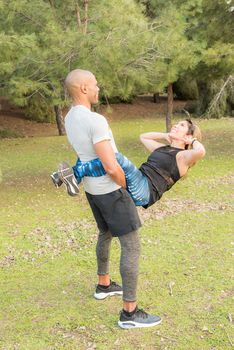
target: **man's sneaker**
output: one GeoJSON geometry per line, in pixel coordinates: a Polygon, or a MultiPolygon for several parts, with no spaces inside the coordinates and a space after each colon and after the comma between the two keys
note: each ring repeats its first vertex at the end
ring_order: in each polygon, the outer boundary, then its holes
{"type": "Polygon", "coordinates": [[[58,172],[53,172],[50,176],[54,184],[57,188],[61,186],[63,183],[63,182],[60,177],[58,172]]]}
{"type": "Polygon", "coordinates": [[[78,194],[79,193],[79,189],[78,184],[74,175],[74,173],[72,168],[67,162],[63,162],[59,164],[59,166],[58,173],[60,178],[65,185],[67,189],[67,191],[70,196],[74,196],[78,194]]]}
{"type": "Polygon", "coordinates": [[[150,315],[143,310],[141,309],[136,308],[136,310],[132,316],[127,316],[123,309],[120,313],[120,318],[118,322],[118,324],[121,328],[126,329],[139,328],[150,327],[155,326],[161,323],[161,318],[158,316],[150,315]]]}
{"type": "Polygon", "coordinates": [[[110,286],[109,284],[108,288],[104,288],[99,285],[97,285],[96,290],[94,296],[96,299],[100,300],[104,299],[109,296],[121,295],[123,294],[122,287],[116,283],[112,281],[111,280],[110,286]]]}

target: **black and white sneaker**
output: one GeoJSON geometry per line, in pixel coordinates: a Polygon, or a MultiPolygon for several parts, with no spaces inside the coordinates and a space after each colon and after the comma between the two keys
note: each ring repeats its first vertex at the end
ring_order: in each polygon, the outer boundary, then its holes
{"type": "Polygon", "coordinates": [[[53,172],[50,176],[54,184],[57,188],[61,186],[63,183],[63,182],[60,177],[58,172],[53,172]]]}
{"type": "Polygon", "coordinates": [[[118,322],[118,324],[121,328],[126,329],[139,328],[152,327],[157,325],[161,323],[162,319],[158,316],[150,315],[147,313],[142,309],[140,309],[136,308],[135,312],[132,315],[128,316],[128,315],[123,309],[120,313],[120,318],[118,322]]]}
{"type": "Polygon", "coordinates": [[[59,165],[58,169],[58,173],[61,180],[65,185],[67,189],[68,194],[71,196],[75,196],[79,193],[79,189],[78,184],[74,175],[74,173],[72,167],[66,162],[61,162],[59,165]]]}
{"type": "Polygon", "coordinates": [[[116,283],[112,281],[111,281],[109,286],[107,287],[106,288],[99,285],[97,285],[96,290],[94,296],[96,299],[101,300],[102,300],[109,296],[121,295],[123,294],[122,287],[116,283]]]}

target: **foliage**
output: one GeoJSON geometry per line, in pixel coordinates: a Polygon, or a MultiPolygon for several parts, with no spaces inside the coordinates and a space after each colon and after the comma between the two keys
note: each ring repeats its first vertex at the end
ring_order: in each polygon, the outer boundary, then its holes
{"type": "MultiPolygon", "coordinates": [[[[155,34],[159,49],[159,52],[162,52],[162,59],[163,67],[159,65],[160,78],[164,83],[164,87],[170,82],[174,82],[178,80],[179,76],[186,71],[194,69],[199,62],[202,49],[202,47],[199,42],[190,38],[186,33],[190,28],[190,24],[187,19],[186,14],[183,8],[173,1],[166,2],[158,0],[154,0],[150,1],[141,1],[146,7],[146,13],[150,16],[151,20],[158,24],[158,26],[155,34]]],[[[156,68],[159,63],[157,59],[155,63],[156,68]]]]}
{"type": "MultiPolygon", "coordinates": [[[[212,101],[216,92],[215,88],[223,78],[225,81],[229,75],[233,74],[234,64],[233,52],[234,48],[232,31],[233,25],[233,13],[234,9],[232,1],[219,0],[214,2],[213,0],[188,0],[184,1],[180,0],[170,0],[166,2],[161,0],[144,0],[139,2],[143,3],[146,7],[146,12],[151,18],[160,17],[163,11],[167,11],[172,5],[174,8],[174,12],[182,15],[186,23],[184,34],[191,44],[195,48],[193,53],[195,64],[191,66],[184,66],[182,61],[178,64],[179,70],[179,76],[183,72],[182,76],[189,79],[192,75],[196,79],[199,91],[199,99],[197,111],[202,115],[212,103],[212,101]]],[[[230,114],[231,104],[227,103],[226,108],[222,101],[223,106],[217,114],[220,115],[230,114]]],[[[173,69],[177,68],[173,61],[173,69]]],[[[185,57],[188,56],[186,51],[185,57]]],[[[186,98],[186,94],[183,96],[186,98]]]]}
{"type": "MultiPolygon", "coordinates": [[[[20,134],[14,131],[6,129],[0,129],[0,141],[1,139],[10,138],[14,138],[23,137],[20,134]]],[[[1,181],[1,172],[0,174],[0,183],[1,181]]]]}
{"type": "MultiPolygon", "coordinates": [[[[78,24],[77,19],[77,9],[72,1],[66,1],[66,11],[63,2],[18,1],[5,2],[2,14],[2,32],[4,27],[2,46],[5,52],[1,64],[5,93],[10,95],[14,102],[21,105],[27,105],[33,95],[35,104],[36,97],[43,96],[51,106],[58,103],[62,106],[67,103],[63,92],[62,81],[69,70],[78,67],[92,70],[98,76],[104,97],[119,97],[123,100],[127,100],[132,96],[140,92],[147,92],[161,90],[170,82],[176,80],[182,70],[193,67],[196,62],[194,55],[195,46],[187,40],[184,34],[186,23],[182,15],[173,5],[162,11],[160,16],[150,23],[142,12],[142,8],[133,1],[120,1],[117,5],[115,1],[90,2],[88,15],[89,20],[87,33],[84,33],[84,23],[78,24]],[[15,56],[16,44],[19,48],[19,55],[15,56]]],[[[80,2],[79,7],[81,18],[84,10],[80,2]]]]}
{"type": "Polygon", "coordinates": [[[208,112],[210,115],[218,117],[225,115],[231,115],[231,108],[233,108],[229,102],[230,89],[223,93],[216,111],[210,109],[209,106],[213,105],[213,100],[218,92],[219,86],[222,86],[222,81],[226,81],[230,75],[232,75],[234,71],[234,58],[233,54],[234,46],[232,33],[233,21],[233,11],[234,9],[230,1],[219,0],[215,2],[211,0],[204,0],[202,3],[201,10],[197,17],[198,27],[192,27],[192,34],[197,36],[201,40],[206,42],[206,48],[203,53],[202,59],[196,68],[194,74],[198,80],[199,94],[200,95],[199,100],[200,113],[208,112]]]}
{"type": "Polygon", "coordinates": [[[185,75],[178,79],[174,85],[173,84],[173,89],[176,95],[179,99],[192,100],[197,100],[198,98],[198,88],[197,83],[195,78],[190,75],[185,75]]]}
{"type": "Polygon", "coordinates": [[[37,96],[33,95],[28,101],[26,106],[25,109],[25,114],[28,119],[34,120],[40,122],[54,122],[55,118],[54,116],[54,112],[52,108],[48,103],[48,102],[43,96],[39,95],[37,96]]]}
{"type": "MultiPolygon", "coordinates": [[[[94,1],[54,0],[46,1],[36,0],[32,2],[28,0],[1,0],[0,5],[0,93],[9,97],[16,105],[27,106],[28,115],[32,116],[32,105],[39,111],[38,120],[53,120],[51,113],[55,106],[63,107],[69,104],[65,94],[63,84],[64,78],[70,70],[78,67],[91,70],[95,73],[101,86],[102,99],[117,99],[128,101],[137,94],[161,91],[169,84],[177,81],[180,77],[193,76],[197,81],[199,87],[217,80],[224,79],[232,73],[234,64],[233,59],[232,19],[233,7],[229,0],[185,0],[166,1],[160,0],[118,1],[112,0],[94,1]],[[44,111],[49,109],[49,115],[44,111]]],[[[204,107],[209,105],[210,101],[199,104],[204,107]]],[[[200,100],[205,98],[199,88],[200,100]]],[[[207,90],[213,90],[207,85],[207,90]]]]}
{"type": "MultiPolygon", "coordinates": [[[[152,34],[145,18],[133,0],[128,2],[120,1],[118,4],[114,1],[91,2],[88,15],[89,21],[87,33],[84,33],[84,23],[77,20],[77,8],[74,1],[66,1],[66,7],[62,1],[54,2],[28,1],[18,1],[5,2],[0,16],[2,20],[0,41],[1,53],[1,76],[3,92],[10,97],[17,104],[21,106],[31,104],[40,103],[41,97],[47,100],[47,104],[51,106],[58,105],[62,107],[68,103],[64,94],[63,85],[63,79],[70,70],[77,67],[91,70],[96,74],[102,87],[103,94],[107,96],[119,96],[124,100],[141,88],[143,91],[148,83],[147,70],[145,57],[151,44],[152,34]],[[29,101],[34,96],[33,102],[29,101]]],[[[81,18],[84,11],[81,4],[79,8],[81,18]]]]}

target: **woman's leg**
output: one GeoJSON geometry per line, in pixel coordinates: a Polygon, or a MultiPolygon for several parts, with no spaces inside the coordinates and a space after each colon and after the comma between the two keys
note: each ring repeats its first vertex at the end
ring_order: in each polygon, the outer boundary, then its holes
{"type": "Polygon", "coordinates": [[[86,162],[81,162],[79,158],[73,168],[74,174],[76,178],[78,183],[80,183],[81,179],[85,176],[98,177],[105,175],[106,173],[101,162],[99,158],[86,162]]]}
{"type": "MultiPolygon", "coordinates": [[[[137,167],[126,157],[120,153],[116,153],[116,158],[118,162],[122,168],[125,174],[127,185],[127,189],[131,196],[136,206],[140,206],[147,205],[149,201],[150,193],[149,187],[147,179],[137,167]]],[[[74,173],[79,183],[82,177],[87,176],[97,177],[105,175],[106,173],[99,158],[83,163],[79,159],[74,168],[74,173]]]]}
{"type": "Polygon", "coordinates": [[[141,206],[146,205],[149,203],[150,192],[147,178],[146,178],[140,170],[126,157],[120,153],[116,153],[116,158],[118,162],[122,168],[124,170],[127,184],[127,189],[134,201],[134,202],[137,206],[141,206]]]}

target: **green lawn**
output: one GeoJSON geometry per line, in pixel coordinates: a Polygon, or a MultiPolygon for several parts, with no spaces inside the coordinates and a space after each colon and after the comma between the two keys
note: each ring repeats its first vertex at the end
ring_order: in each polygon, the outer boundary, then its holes
{"type": "MultiPolygon", "coordinates": [[[[200,121],[208,154],[196,167],[192,168],[188,177],[179,183],[149,210],[139,209],[144,224],[141,230],[142,246],[138,294],[138,305],[163,317],[162,324],[154,328],[124,331],[117,327],[118,314],[122,306],[120,297],[98,302],[92,297],[96,280],[95,246],[97,230],[83,192],[78,197],[70,198],[63,189],[55,190],[49,177],[50,172],[56,168],[58,162],[63,159],[74,162],[75,155],[64,137],[2,139],[0,143],[2,181],[0,185],[1,206],[0,223],[0,349],[9,350],[110,349],[218,350],[231,349],[234,343],[233,328],[234,311],[233,306],[234,290],[233,286],[234,226],[233,204],[234,164],[234,119],[229,119],[200,121]]],[[[113,121],[111,125],[119,149],[138,165],[146,158],[147,153],[139,143],[138,137],[141,132],[164,129],[164,121],[159,119],[113,121]]],[[[120,251],[118,241],[114,239],[111,258],[112,278],[120,282],[118,267],[120,251]]]]}

